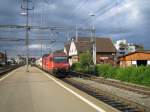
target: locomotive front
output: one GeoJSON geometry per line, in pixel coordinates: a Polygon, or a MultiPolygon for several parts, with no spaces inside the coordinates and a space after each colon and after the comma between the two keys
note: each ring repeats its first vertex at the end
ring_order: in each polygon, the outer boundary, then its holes
{"type": "Polygon", "coordinates": [[[56,72],[69,72],[70,65],[69,64],[68,57],[67,56],[63,54],[58,54],[60,55],[54,55],[53,58],[53,70],[56,72]]]}

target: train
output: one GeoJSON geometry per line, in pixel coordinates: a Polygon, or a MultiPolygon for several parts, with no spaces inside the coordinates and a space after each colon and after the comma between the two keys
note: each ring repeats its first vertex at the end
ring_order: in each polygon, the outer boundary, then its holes
{"type": "Polygon", "coordinates": [[[57,77],[64,77],[69,73],[70,69],[70,65],[68,60],[68,56],[64,53],[53,53],[51,54],[47,54],[42,57],[42,60],[41,57],[38,61],[37,59],[37,66],[38,66],[44,70],[56,76],[57,77]]]}

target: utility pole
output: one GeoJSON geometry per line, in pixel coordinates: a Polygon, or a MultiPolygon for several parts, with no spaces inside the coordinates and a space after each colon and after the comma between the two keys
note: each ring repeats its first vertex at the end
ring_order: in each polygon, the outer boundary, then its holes
{"type": "Polygon", "coordinates": [[[67,42],[70,41],[70,34],[68,30],[67,35],[67,42]]]}
{"type": "Polygon", "coordinates": [[[21,8],[27,11],[26,12],[25,14],[26,16],[26,72],[29,72],[29,29],[30,31],[29,22],[29,10],[33,10],[34,8],[34,4],[30,9],[29,6],[29,2],[32,3],[32,1],[30,0],[23,0],[23,3],[25,3],[25,8],[22,3],[21,5],[21,8]]]}
{"type": "Polygon", "coordinates": [[[41,42],[41,58],[43,56],[43,52],[42,41],[41,42]]]}
{"type": "Polygon", "coordinates": [[[43,68],[43,51],[42,40],[41,43],[41,55],[42,61],[41,59],[42,63],[42,70],[43,68]]]}
{"type": "Polygon", "coordinates": [[[26,5],[27,5],[26,12],[27,16],[26,14],[26,48],[27,52],[26,50],[27,53],[26,56],[27,54],[26,59],[26,71],[29,72],[29,33],[28,20],[29,13],[28,12],[28,0],[27,0],[26,5]]]}
{"type": "Polygon", "coordinates": [[[5,58],[4,56],[5,62],[5,66],[7,63],[7,51],[5,49],[5,56],[4,54],[5,58]]]}
{"type": "Polygon", "coordinates": [[[92,30],[93,34],[93,62],[95,66],[96,64],[96,40],[95,33],[95,29],[94,24],[92,29],[93,31],[92,30]]]}
{"type": "Polygon", "coordinates": [[[93,18],[95,15],[94,14],[90,14],[90,15],[92,18],[92,26],[91,24],[92,28],[91,36],[92,44],[92,52],[93,60],[93,64],[96,65],[96,43],[95,30],[94,22],[93,18]]]}
{"type": "Polygon", "coordinates": [[[76,42],[78,42],[78,27],[76,23],[76,42]]]}

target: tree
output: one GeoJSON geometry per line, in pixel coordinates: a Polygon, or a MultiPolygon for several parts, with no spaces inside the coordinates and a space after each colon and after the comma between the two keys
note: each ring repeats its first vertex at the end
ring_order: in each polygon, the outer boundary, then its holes
{"type": "Polygon", "coordinates": [[[83,68],[84,67],[89,67],[89,66],[91,63],[91,56],[90,52],[84,52],[86,53],[82,53],[78,56],[80,57],[80,62],[83,68]]]}
{"type": "Polygon", "coordinates": [[[144,46],[141,44],[134,44],[134,45],[136,49],[136,50],[143,51],[144,50],[144,46]]]}

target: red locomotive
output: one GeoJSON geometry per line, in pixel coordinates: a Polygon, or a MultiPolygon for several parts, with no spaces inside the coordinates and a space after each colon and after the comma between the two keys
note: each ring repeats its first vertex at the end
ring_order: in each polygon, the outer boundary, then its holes
{"type": "Polygon", "coordinates": [[[67,55],[64,53],[55,53],[51,54],[48,54],[43,56],[42,63],[42,68],[47,71],[51,73],[55,73],[56,76],[56,74],[61,72],[62,73],[58,75],[62,76],[61,75],[66,73],[69,72],[70,65],[69,64],[67,55]]]}

